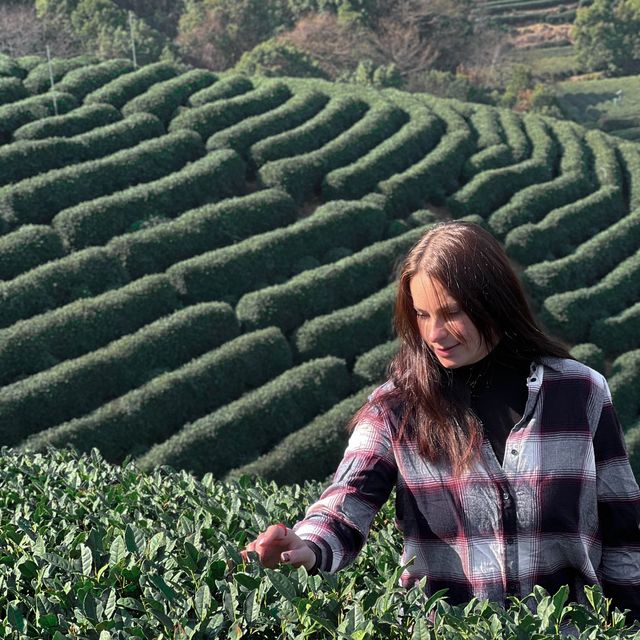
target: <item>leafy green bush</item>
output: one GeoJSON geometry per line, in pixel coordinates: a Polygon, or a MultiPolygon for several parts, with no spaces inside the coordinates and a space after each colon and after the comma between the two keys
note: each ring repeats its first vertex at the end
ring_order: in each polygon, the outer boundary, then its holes
{"type": "Polygon", "coordinates": [[[277,190],[263,190],[241,197],[226,198],[218,203],[208,204],[182,214],[176,219],[160,225],[115,237],[108,245],[108,250],[119,259],[132,278],[163,271],[172,265],[195,256],[274,229],[285,227],[295,222],[297,211],[293,200],[284,192],[277,190]]]}
{"type": "Polygon", "coordinates": [[[88,131],[114,123],[122,119],[120,112],[110,105],[97,104],[78,107],[65,115],[53,115],[45,114],[49,117],[41,117],[18,128],[13,135],[14,140],[42,140],[52,137],[70,137],[82,134],[88,131]]]}
{"type": "Polygon", "coordinates": [[[24,78],[26,76],[26,72],[15,59],[3,53],[0,53],[0,77],[14,77],[20,79],[24,78]]]}
{"type": "Polygon", "coordinates": [[[514,162],[520,162],[526,159],[529,155],[531,151],[531,143],[523,125],[524,124],[523,117],[509,109],[503,109],[500,113],[500,120],[506,139],[507,144],[511,150],[514,162]]]}
{"type": "Polygon", "coordinates": [[[284,84],[280,82],[272,82],[261,86],[255,90],[231,98],[218,100],[212,103],[206,103],[201,106],[186,110],[174,117],[169,126],[169,131],[176,131],[182,129],[190,129],[196,131],[205,141],[215,133],[240,122],[249,117],[264,113],[282,104],[292,96],[290,89],[284,84]]]}
{"type": "Polygon", "coordinates": [[[626,309],[615,315],[602,319],[596,321],[593,325],[590,335],[590,339],[599,345],[609,354],[616,354],[634,349],[638,343],[638,335],[640,335],[640,302],[637,302],[626,309]]]}
{"type": "Polygon", "coordinates": [[[99,88],[116,78],[124,74],[133,70],[133,65],[130,60],[117,58],[92,65],[78,68],[67,73],[62,80],[56,87],[57,90],[69,93],[75,96],[78,100],[83,101],[86,95],[99,88]]]}
{"type": "Polygon", "coordinates": [[[100,248],[90,248],[41,265],[6,282],[0,282],[0,327],[6,327],[16,322],[64,305],[83,297],[92,297],[110,289],[124,285],[129,280],[126,273],[116,258],[100,248]]]}
{"type": "Polygon", "coordinates": [[[220,78],[218,81],[210,86],[200,90],[191,95],[187,103],[193,107],[198,107],[218,100],[231,98],[249,92],[255,88],[250,79],[243,75],[239,74],[231,74],[220,78]]]}
{"type": "Polygon", "coordinates": [[[258,172],[259,183],[263,186],[279,187],[287,191],[297,202],[301,202],[319,188],[325,175],[331,171],[349,164],[355,161],[398,131],[403,124],[409,120],[407,113],[391,103],[381,102],[372,106],[362,119],[345,132],[333,137],[331,141],[316,150],[269,162],[261,166],[258,172]]]}
{"type": "Polygon", "coordinates": [[[100,407],[92,413],[36,434],[21,446],[29,450],[41,450],[48,446],[60,447],[70,445],[79,450],[89,452],[95,446],[109,461],[120,462],[128,455],[139,456],[153,445],[168,439],[185,424],[201,417],[236,399],[249,388],[259,387],[291,367],[292,361],[290,348],[284,336],[274,327],[240,336],[176,369],[162,374],[140,387],[100,407]]]}
{"type": "Polygon", "coordinates": [[[98,59],[88,56],[77,56],[70,58],[56,58],[52,59],[50,65],[48,61],[43,61],[42,63],[30,70],[24,81],[24,85],[31,94],[40,94],[50,90],[51,86],[51,74],[55,83],[59,82],[66,74],[75,69],[96,63],[98,59]]]}
{"type": "Polygon", "coordinates": [[[119,109],[138,95],[142,94],[154,85],[174,77],[178,74],[178,70],[174,64],[162,61],[150,64],[131,72],[119,76],[90,92],[84,99],[84,104],[94,104],[98,103],[109,104],[119,109]]]}
{"type": "Polygon", "coordinates": [[[378,345],[356,358],[353,369],[353,373],[354,385],[357,387],[378,384],[384,381],[388,375],[387,368],[391,360],[398,350],[399,344],[397,340],[392,340],[378,345]]]}
{"type": "Polygon", "coordinates": [[[574,358],[588,366],[598,371],[604,375],[605,371],[605,355],[601,347],[593,343],[581,343],[571,348],[570,355],[574,358]]]}
{"type": "Polygon", "coordinates": [[[160,318],[176,311],[182,307],[175,290],[163,274],[137,280],[124,286],[90,298],[82,298],[69,304],[20,322],[0,331],[0,385],[5,385],[48,368],[62,361],[78,357],[95,350],[160,318]]]}
{"type": "Polygon", "coordinates": [[[20,100],[27,98],[29,94],[20,79],[13,77],[4,77],[0,76],[0,105],[8,104],[20,100]]]}
{"type": "Polygon", "coordinates": [[[256,166],[261,166],[287,157],[310,152],[323,146],[347,130],[357,122],[368,109],[368,105],[360,99],[349,97],[338,97],[330,100],[327,106],[315,116],[303,124],[290,130],[255,143],[250,150],[251,159],[256,166]]]}
{"type": "Polygon", "coordinates": [[[141,112],[151,113],[157,117],[166,125],[170,120],[177,108],[185,103],[192,94],[214,83],[217,79],[217,75],[210,71],[202,69],[193,69],[176,77],[153,84],[146,92],[131,99],[122,107],[122,113],[126,116],[141,112]]]}
{"type": "Polygon", "coordinates": [[[232,308],[222,303],[205,303],[188,307],[156,321],[99,349],[75,359],[63,362],[51,368],[0,389],[0,434],[3,442],[10,445],[19,443],[29,435],[91,412],[107,402],[145,383],[153,377],[182,365],[236,336],[239,332],[232,308]]]}
{"type": "Polygon", "coordinates": [[[25,225],[13,233],[0,237],[0,280],[10,280],[27,271],[49,261],[58,259],[64,256],[66,252],[63,246],[61,237],[52,229],[48,226],[42,225],[25,225]]]}
{"type": "Polygon", "coordinates": [[[637,423],[640,416],[640,397],[638,393],[640,382],[640,348],[627,352],[616,358],[612,364],[609,380],[609,385],[618,416],[625,430],[629,429],[631,425],[637,423]]]}
{"type": "Polygon", "coordinates": [[[56,113],[65,114],[78,106],[77,101],[72,95],[58,92],[50,92],[46,94],[31,97],[0,106],[0,143],[6,143],[19,128],[26,124],[52,115],[56,113]]]}
{"type": "Polygon", "coordinates": [[[243,293],[257,289],[290,276],[295,264],[303,257],[311,255],[319,258],[338,243],[353,249],[361,249],[381,238],[387,218],[379,207],[362,202],[335,201],[324,205],[312,215],[286,227],[251,237],[236,244],[200,255],[172,266],[166,271],[180,292],[192,301],[223,299],[235,302],[243,293]]]}
{"type": "MultiPolygon", "coordinates": [[[[53,227],[62,235],[68,245],[76,249],[105,244],[118,235],[137,230],[148,220],[161,217],[166,218],[180,214],[183,210],[198,206],[208,201],[217,200],[240,193],[244,188],[244,163],[233,150],[220,150],[206,155],[167,175],[161,175],[155,180],[123,189],[114,193],[82,202],[58,212],[52,222],[53,227]]],[[[183,131],[183,135],[197,137],[194,133],[183,131]]],[[[180,161],[178,153],[175,160],[180,161]]]]}
{"type": "Polygon", "coordinates": [[[180,432],[153,448],[138,461],[142,469],[149,469],[161,465],[168,465],[186,469],[199,475],[210,473],[215,477],[221,477],[232,469],[249,461],[268,451],[286,436],[308,423],[312,418],[329,409],[349,393],[350,381],[344,360],[332,357],[310,361],[288,370],[280,376],[209,415],[183,428],[180,432]],[[263,428],[267,419],[274,415],[279,417],[276,421],[270,420],[268,429],[263,428]],[[216,451],[223,451],[225,455],[211,455],[216,451]]]}
{"type": "Polygon", "coordinates": [[[107,465],[97,451],[81,456],[69,451],[52,451],[46,454],[5,451],[0,459],[0,477],[5,495],[0,512],[4,589],[8,602],[0,617],[6,636],[51,640],[67,636],[115,638],[289,638],[367,638],[371,640],[464,640],[470,638],[529,638],[557,640],[571,621],[580,637],[601,640],[633,638],[635,633],[596,588],[585,587],[589,607],[566,602],[566,587],[551,595],[538,588],[531,596],[510,599],[507,609],[495,603],[474,600],[465,606],[450,606],[441,592],[427,599],[422,582],[407,590],[399,585],[401,536],[393,524],[393,503],[389,500],[374,521],[368,541],[352,567],[337,574],[308,575],[304,569],[264,569],[256,562],[244,563],[237,552],[269,524],[282,521],[290,525],[303,517],[306,506],[317,500],[324,485],[318,482],[282,487],[259,478],[217,483],[208,475],[201,482],[189,474],[160,471],[145,475],[130,464],[120,467],[107,465]],[[531,602],[537,614],[524,603],[531,602]]]}
{"type": "Polygon", "coordinates": [[[640,152],[635,144],[622,143],[618,147],[621,159],[621,165],[625,181],[628,186],[629,194],[629,208],[632,210],[640,208],[640,152]]]}
{"type": "Polygon", "coordinates": [[[199,137],[192,132],[182,131],[144,141],[135,147],[112,154],[105,158],[90,161],[55,170],[0,189],[0,214],[7,223],[15,226],[26,223],[46,223],[51,221],[58,212],[81,202],[109,194],[137,183],[148,182],[167,175],[203,155],[204,149],[199,137]]]}

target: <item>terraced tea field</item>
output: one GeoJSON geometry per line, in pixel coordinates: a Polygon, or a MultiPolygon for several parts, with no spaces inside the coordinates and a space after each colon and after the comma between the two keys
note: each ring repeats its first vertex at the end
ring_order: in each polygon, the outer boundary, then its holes
{"type": "Polygon", "coordinates": [[[394,349],[390,326],[394,264],[436,219],[468,217],[485,225],[504,245],[519,270],[534,305],[547,328],[573,346],[575,354],[607,375],[632,453],[638,459],[640,443],[640,146],[565,122],[415,94],[296,79],[260,80],[196,70],[182,72],[164,62],[133,70],[127,61],[85,61],[74,69],[60,61],[55,93],[47,90],[41,66],[27,69],[6,58],[0,64],[0,393],[0,443],[30,449],[72,445],[85,452],[96,446],[110,462],[134,456],[143,469],[163,464],[221,478],[250,471],[284,482],[327,477],[344,447],[343,424],[384,374],[384,367],[394,349]]]}

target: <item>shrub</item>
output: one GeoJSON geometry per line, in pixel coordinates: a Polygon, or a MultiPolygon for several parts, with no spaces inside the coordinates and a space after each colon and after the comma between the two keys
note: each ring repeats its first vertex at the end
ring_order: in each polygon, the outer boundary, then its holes
{"type": "Polygon", "coordinates": [[[629,457],[629,460],[636,479],[640,477],[640,421],[634,425],[628,428],[625,434],[625,440],[629,457]]]}
{"type": "Polygon", "coordinates": [[[295,350],[301,360],[328,355],[336,355],[344,358],[352,364],[356,357],[391,338],[393,309],[397,290],[397,283],[392,283],[380,291],[350,306],[341,308],[329,314],[315,317],[309,320],[296,330],[293,339],[295,350]]]}
{"type": "Polygon", "coordinates": [[[6,143],[17,129],[28,123],[54,114],[56,109],[58,113],[63,114],[77,107],[77,100],[71,95],[58,92],[50,92],[43,95],[35,96],[0,106],[0,143],[6,143]]]}
{"type": "Polygon", "coordinates": [[[523,161],[529,156],[531,149],[531,143],[527,134],[523,126],[523,118],[516,113],[509,109],[502,109],[500,112],[500,119],[506,139],[507,144],[511,150],[513,157],[513,161],[517,163],[523,161]]]}
{"type": "Polygon", "coordinates": [[[191,132],[182,131],[145,141],[133,148],[124,150],[101,159],[94,160],[49,172],[0,189],[0,214],[9,224],[48,223],[61,210],[81,202],[105,195],[137,183],[148,182],[166,175],[203,155],[203,146],[198,136],[191,132]]]}
{"type": "Polygon", "coordinates": [[[621,353],[635,348],[638,344],[638,335],[640,335],[640,302],[637,302],[618,314],[598,320],[594,323],[590,335],[590,339],[594,342],[599,345],[609,354],[621,353]]]}
{"type": "Polygon", "coordinates": [[[327,79],[327,75],[323,69],[313,57],[289,42],[280,40],[276,37],[259,43],[249,51],[245,51],[234,67],[234,71],[252,76],[277,77],[315,77],[327,79]]]}
{"type": "Polygon", "coordinates": [[[249,117],[264,113],[280,105],[291,97],[291,92],[285,84],[278,82],[266,84],[253,91],[234,97],[220,100],[187,110],[177,115],[170,123],[169,130],[174,131],[184,128],[194,130],[205,140],[215,133],[240,122],[249,117]]]}
{"type": "Polygon", "coordinates": [[[622,173],[611,138],[599,131],[592,130],[586,133],[585,138],[593,153],[595,173],[598,183],[602,186],[610,185],[619,187],[622,183],[622,173]]]}
{"type": "Polygon", "coordinates": [[[618,221],[624,214],[624,201],[620,187],[606,186],[577,201],[553,210],[540,222],[536,224],[527,223],[515,228],[507,234],[504,243],[508,255],[524,264],[532,264],[544,260],[554,260],[572,252],[574,248],[592,236],[618,221]]]}
{"type": "Polygon", "coordinates": [[[605,371],[605,358],[603,350],[598,345],[591,343],[581,343],[571,348],[570,353],[571,356],[584,364],[596,370],[604,375],[605,371]]]}
{"type": "Polygon", "coordinates": [[[16,60],[5,54],[0,53],[0,77],[13,77],[21,79],[26,75],[25,71],[16,60]]]}
{"type": "Polygon", "coordinates": [[[27,98],[29,94],[20,79],[13,77],[4,77],[0,76],[0,105],[2,105],[18,101],[27,98]]]}
{"type": "Polygon", "coordinates": [[[314,151],[275,161],[269,162],[261,167],[258,172],[259,183],[264,186],[279,187],[287,191],[297,202],[301,202],[307,196],[320,187],[323,177],[331,171],[355,161],[393,134],[409,119],[404,111],[389,103],[381,102],[373,106],[361,120],[352,127],[334,138],[327,144],[314,151]]]}
{"type": "Polygon", "coordinates": [[[368,105],[360,99],[348,97],[340,97],[331,99],[327,106],[315,116],[303,124],[290,130],[270,137],[255,143],[250,149],[250,155],[254,165],[259,166],[284,158],[310,152],[323,146],[347,130],[359,120],[368,109],[368,105]]]}
{"type": "Polygon", "coordinates": [[[186,103],[190,95],[216,81],[217,75],[210,71],[203,69],[194,69],[176,77],[154,84],[144,93],[133,98],[122,107],[123,115],[128,116],[134,113],[143,112],[150,113],[158,117],[166,126],[178,107],[186,103]]]}
{"type": "Polygon", "coordinates": [[[63,257],[66,253],[61,238],[54,230],[47,226],[35,225],[25,225],[13,233],[0,237],[0,280],[10,280],[31,269],[50,261],[63,257]]]}
{"type": "Polygon", "coordinates": [[[533,298],[539,302],[547,296],[559,292],[592,285],[605,276],[625,257],[634,252],[640,245],[640,209],[598,233],[582,244],[574,251],[565,257],[552,261],[547,261],[529,266],[522,275],[523,280],[533,298]]]}
{"type": "Polygon", "coordinates": [[[575,342],[588,340],[590,327],[598,319],[619,313],[627,306],[636,302],[640,294],[640,251],[622,261],[622,262],[598,283],[593,286],[553,295],[545,300],[542,309],[541,318],[548,328],[559,333],[575,342]]]}
{"type": "Polygon", "coordinates": [[[300,326],[304,321],[354,303],[388,285],[395,263],[425,232],[426,228],[417,228],[397,237],[370,245],[360,251],[333,264],[325,265],[302,273],[281,284],[268,287],[246,294],[237,304],[236,314],[243,327],[253,329],[275,325],[288,332],[300,326]]]}
{"type": "Polygon", "coordinates": [[[557,146],[549,134],[542,120],[529,116],[525,121],[525,126],[534,145],[531,159],[506,167],[485,171],[477,175],[461,189],[448,199],[447,204],[454,217],[460,217],[464,215],[475,214],[486,217],[497,208],[508,202],[511,197],[520,190],[534,183],[547,180],[551,177],[553,166],[557,152],[557,146]]]}
{"type": "Polygon", "coordinates": [[[268,451],[290,433],[294,432],[319,414],[327,410],[345,397],[349,393],[350,382],[344,361],[333,356],[305,363],[287,371],[275,379],[232,403],[182,429],[179,433],[153,448],[138,460],[139,467],[146,470],[159,465],[168,465],[186,469],[199,475],[210,473],[215,477],[221,477],[232,469],[245,463],[268,451]],[[224,451],[224,455],[210,455],[215,450],[224,451]],[[277,421],[269,420],[273,416],[278,416],[277,421]],[[267,420],[270,428],[263,428],[267,420]]]}
{"type": "Polygon", "coordinates": [[[443,132],[442,122],[424,107],[415,109],[411,114],[411,119],[399,130],[369,152],[350,164],[332,171],[325,176],[322,185],[322,194],[325,199],[357,199],[374,190],[379,182],[406,170],[426,155],[437,143],[443,132]]]}
{"type": "Polygon", "coordinates": [[[118,110],[109,105],[98,104],[79,107],[65,115],[43,117],[20,127],[14,132],[14,140],[41,140],[52,137],[70,137],[85,133],[96,128],[105,126],[119,121],[122,117],[118,110]]]}
{"type": "Polygon", "coordinates": [[[346,398],[321,415],[315,418],[308,424],[288,435],[272,449],[255,460],[230,471],[227,476],[228,479],[238,479],[244,476],[258,476],[264,479],[285,485],[312,480],[323,480],[332,475],[339,464],[347,444],[349,435],[346,428],[347,423],[366,400],[369,390],[364,390],[346,398]]]}
{"type": "MultiPolygon", "coordinates": [[[[105,244],[118,235],[136,230],[152,217],[166,217],[178,215],[182,210],[201,205],[208,200],[220,199],[237,194],[244,188],[244,165],[238,155],[230,150],[220,150],[190,163],[181,169],[152,181],[130,187],[112,194],[90,200],[62,210],[54,218],[52,224],[70,246],[76,249],[94,245],[105,244]]],[[[196,135],[190,132],[181,132],[186,135],[196,135]]]]}
{"type": "Polygon", "coordinates": [[[471,156],[464,165],[462,174],[465,180],[469,180],[481,172],[499,168],[511,163],[513,160],[513,155],[511,150],[508,145],[501,143],[485,148],[471,156]]]}
{"type": "Polygon", "coordinates": [[[353,373],[354,385],[358,388],[368,385],[378,384],[385,380],[388,376],[388,367],[394,355],[397,353],[399,346],[398,340],[392,340],[378,345],[356,358],[353,369],[353,373]]]}
{"type": "Polygon", "coordinates": [[[246,76],[238,74],[232,74],[221,78],[215,83],[210,86],[200,90],[190,96],[188,104],[193,107],[198,107],[218,100],[231,98],[248,92],[254,89],[252,82],[246,76]]]}
{"type": "Polygon", "coordinates": [[[623,143],[618,146],[619,153],[621,158],[621,165],[625,181],[628,186],[629,194],[629,209],[634,210],[640,207],[640,152],[637,145],[623,143]]]}
{"type": "Polygon", "coordinates": [[[504,143],[504,135],[499,117],[500,111],[491,107],[484,107],[478,105],[470,119],[471,126],[477,136],[477,140],[476,144],[477,148],[483,150],[504,143]]]}
{"type": "Polygon", "coordinates": [[[166,62],[156,62],[131,72],[120,75],[86,95],[84,99],[84,104],[94,104],[98,103],[109,104],[120,110],[124,105],[156,84],[174,77],[178,74],[178,70],[174,64],[166,62]]]}
{"type": "Polygon", "coordinates": [[[218,203],[208,204],[180,215],[177,219],[148,229],[144,229],[114,238],[108,245],[108,250],[119,259],[132,278],[136,278],[146,274],[160,272],[179,262],[226,245],[230,245],[255,235],[290,225],[295,221],[297,212],[294,202],[286,193],[276,190],[264,190],[241,197],[227,198],[218,203]]]}
{"type": "Polygon", "coordinates": [[[627,352],[618,357],[612,364],[611,373],[608,381],[616,411],[625,431],[638,422],[640,411],[640,397],[637,392],[640,385],[640,348],[627,352]]]}
{"type": "Polygon", "coordinates": [[[216,133],[207,140],[206,146],[208,150],[230,147],[247,159],[250,147],[256,142],[300,125],[307,121],[319,112],[329,100],[328,96],[315,91],[306,91],[299,93],[283,104],[268,112],[247,118],[241,122],[216,133]]]}
{"type": "Polygon", "coordinates": [[[92,413],[36,434],[26,441],[23,447],[30,450],[41,450],[48,446],[72,446],[81,451],[89,452],[96,446],[107,460],[120,463],[129,455],[139,456],[153,445],[162,442],[173,435],[186,423],[197,419],[236,399],[249,388],[261,386],[290,367],[292,363],[290,348],[284,336],[276,329],[270,328],[261,331],[240,336],[174,370],[162,374],[140,387],[102,406],[92,413]]]}
{"type": "Polygon", "coordinates": [[[219,299],[234,301],[244,293],[289,276],[294,266],[302,257],[315,254],[320,257],[339,241],[341,245],[357,250],[367,246],[381,237],[387,219],[380,208],[366,203],[336,201],[322,206],[313,215],[283,229],[279,229],[252,237],[234,245],[226,247],[195,257],[172,266],[167,272],[176,286],[189,300],[196,301],[219,299]]]}
{"type": "Polygon", "coordinates": [[[52,59],[50,65],[48,61],[44,61],[39,65],[30,70],[23,82],[28,91],[32,94],[41,94],[51,89],[51,74],[55,83],[59,82],[66,74],[75,69],[95,63],[97,59],[93,57],[85,56],[77,56],[72,58],[58,58],[52,59]]]}
{"type": "Polygon", "coordinates": [[[19,442],[31,434],[86,414],[112,399],[143,384],[160,373],[178,367],[236,336],[238,332],[232,308],[221,303],[207,303],[187,308],[149,324],[138,331],[117,340],[102,348],[73,360],[66,361],[52,368],[0,389],[0,431],[2,442],[11,445],[19,442]]]}
{"type": "Polygon", "coordinates": [[[131,61],[124,59],[112,59],[97,64],[79,68],[71,71],[65,75],[61,82],[56,86],[57,90],[69,93],[73,95],[81,101],[85,98],[86,95],[99,88],[114,79],[134,69],[131,61]]]}
{"type": "Polygon", "coordinates": [[[80,298],[94,296],[113,288],[121,286],[127,282],[127,275],[117,260],[102,249],[92,248],[44,264],[22,274],[7,282],[0,282],[0,327],[6,327],[16,322],[64,305],[80,298]]]}
{"type": "Polygon", "coordinates": [[[182,306],[174,289],[164,275],[147,277],[90,298],[82,298],[69,304],[20,322],[0,331],[0,385],[5,385],[53,366],[64,360],[75,358],[102,347],[110,342],[135,331],[165,315],[175,312],[182,306]]]}

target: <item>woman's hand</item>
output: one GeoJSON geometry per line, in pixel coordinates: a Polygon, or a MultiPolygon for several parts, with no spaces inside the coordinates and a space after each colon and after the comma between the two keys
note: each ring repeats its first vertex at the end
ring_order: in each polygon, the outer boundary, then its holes
{"type": "Polygon", "coordinates": [[[264,567],[275,568],[281,563],[289,564],[296,568],[304,565],[309,570],[314,566],[316,559],[315,553],[307,544],[290,529],[283,524],[278,524],[270,526],[253,541],[249,543],[241,553],[242,558],[247,562],[248,558],[247,552],[253,551],[258,554],[260,562],[264,567]]]}

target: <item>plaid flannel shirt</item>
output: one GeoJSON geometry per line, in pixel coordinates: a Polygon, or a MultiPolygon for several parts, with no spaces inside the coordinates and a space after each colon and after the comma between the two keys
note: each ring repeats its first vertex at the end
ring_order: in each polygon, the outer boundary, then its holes
{"type": "MultiPolygon", "coordinates": [[[[363,546],[376,513],[396,487],[396,524],[405,539],[401,562],[416,559],[402,574],[402,585],[409,586],[426,575],[428,594],[447,587],[449,603],[462,603],[475,597],[502,602],[510,595],[525,597],[538,584],[553,593],[562,585],[569,585],[571,600],[585,603],[583,585],[600,584],[617,607],[630,609],[634,618],[640,618],[640,492],[628,460],[624,440],[605,377],[574,360],[546,357],[531,364],[525,413],[508,436],[502,466],[485,438],[478,461],[463,475],[454,477],[445,465],[427,463],[419,454],[415,445],[399,439],[393,413],[376,408],[375,402],[355,428],[331,485],[293,528],[300,537],[317,545],[320,570],[335,572],[351,563],[363,546]]],[[[392,383],[388,382],[373,393],[372,399],[392,383]]]]}

